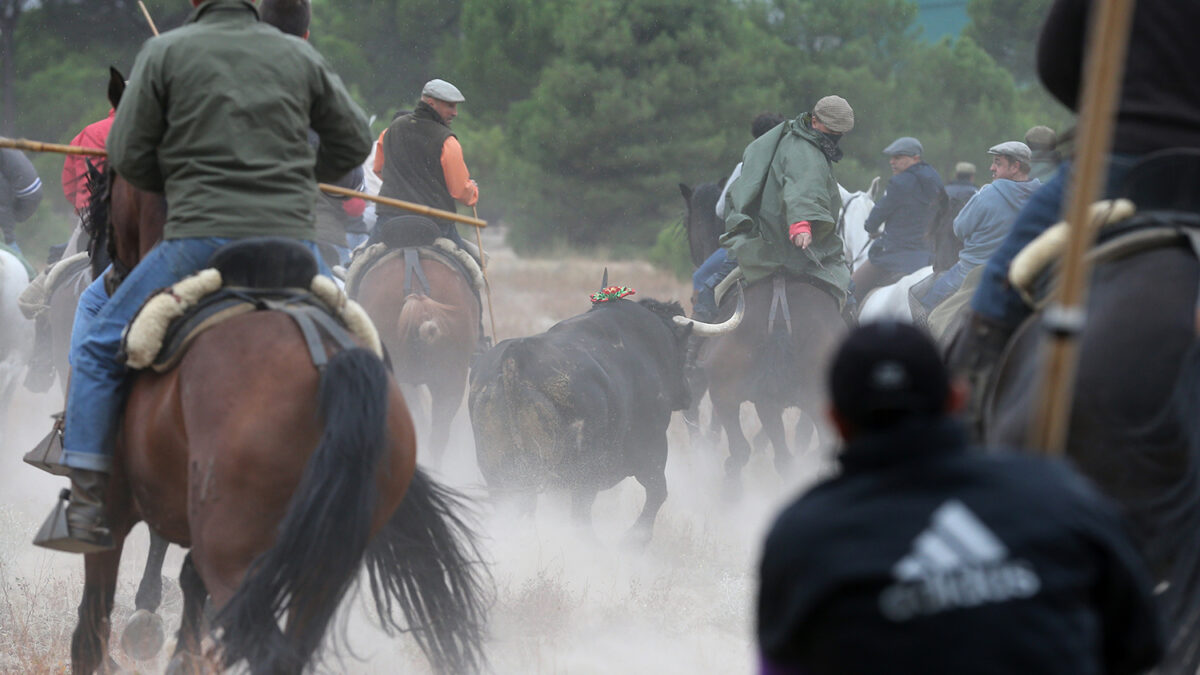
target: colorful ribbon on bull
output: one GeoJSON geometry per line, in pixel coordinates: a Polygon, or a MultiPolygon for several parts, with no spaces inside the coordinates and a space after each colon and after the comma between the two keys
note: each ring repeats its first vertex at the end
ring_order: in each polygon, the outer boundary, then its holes
{"type": "Polygon", "coordinates": [[[590,296],[591,303],[601,303],[622,298],[631,295],[635,294],[636,290],[623,286],[609,286],[590,296]]]}

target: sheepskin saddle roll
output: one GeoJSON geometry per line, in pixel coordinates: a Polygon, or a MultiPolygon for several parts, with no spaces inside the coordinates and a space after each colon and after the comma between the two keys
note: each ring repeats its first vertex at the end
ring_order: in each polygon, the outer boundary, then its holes
{"type": "Polygon", "coordinates": [[[326,340],[344,349],[356,345],[352,335],[382,356],[382,349],[377,332],[361,306],[349,300],[331,279],[318,275],[317,262],[312,252],[301,243],[289,239],[264,237],[239,240],[221,247],[210,258],[210,266],[151,296],[141,308],[127,329],[123,341],[126,364],[131,369],[151,368],[162,373],[176,366],[189,345],[200,333],[230,318],[254,311],[271,310],[285,312],[296,322],[309,345],[315,364],[322,365],[326,356],[322,345],[326,340]]]}

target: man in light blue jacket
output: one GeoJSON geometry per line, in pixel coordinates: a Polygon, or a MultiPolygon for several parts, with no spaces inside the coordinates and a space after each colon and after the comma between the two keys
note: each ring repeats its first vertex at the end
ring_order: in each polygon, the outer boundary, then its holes
{"type": "Polygon", "coordinates": [[[954,221],[954,233],[964,244],[956,264],[937,278],[920,300],[925,309],[931,310],[959,289],[968,273],[986,261],[1006,237],[1021,207],[1042,184],[1038,179],[1029,177],[1032,155],[1030,148],[1024,142],[1010,141],[993,146],[988,152],[993,158],[990,168],[994,181],[984,187],[966,203],[954,221]]]}

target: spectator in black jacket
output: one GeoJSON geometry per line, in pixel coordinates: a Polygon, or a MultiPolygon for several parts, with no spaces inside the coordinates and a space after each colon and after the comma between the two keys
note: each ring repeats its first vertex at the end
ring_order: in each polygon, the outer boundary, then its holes
{"type": "Polygon", "coordinates": [[[863,226],[875,241],[868,251],[868,260],[853,273],[854,294],[860,304],[873,288],[891,284],[931,263],[931,246],[927,236],[946,200],[941,178],[934,168],[922,160],[923,147],[917,138],[901,137],[884,149],[893,173],[885,194],[874,207],[863,226]]]}
{"type": "Polygon", "coordinates": [[[862,673],[1109,674],[1138,673],[1155,665],[1163,651],[1160,620],[1151,595],[1148,575],[1114,508],[1062,462],[1012,454],[985,454],[968,450],[964,429],[953,416],[965,400],[963,387],[952,384],[932,342],[913,326],[881,322],[859,328],[843,343],[830,372],[832,420],[845,440],[841,475],[817,486],[783,511],[769,532],[762,558],[757,631],[764,673],[817,675],[862,673]]]}

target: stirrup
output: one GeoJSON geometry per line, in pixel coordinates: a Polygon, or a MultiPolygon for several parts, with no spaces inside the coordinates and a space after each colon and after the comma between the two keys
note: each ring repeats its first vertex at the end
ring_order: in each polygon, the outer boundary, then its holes
{"type": "Polygon", "coordinates": [[[113,549],[115,545],[110,531],[105,528],[98,531],[91,530],[86,533],[92,537],[72,536],[67,517],[67,508],[70,498],[70,490],[63,488],[60,493],[58,500],[52,512],[43,523],[33,541],[34,545],[53,550],[74,553],[95,553],[113,549]]]}
{"type": "Polygon", "coordinates": [[[37,468],[54,475],[67,476],[70,469],[62,463],[64,448],[63,443],[64,411],[53,415],[55,421],[51,431],[35,448],[24,455],[23,461],[37,468]]]}

